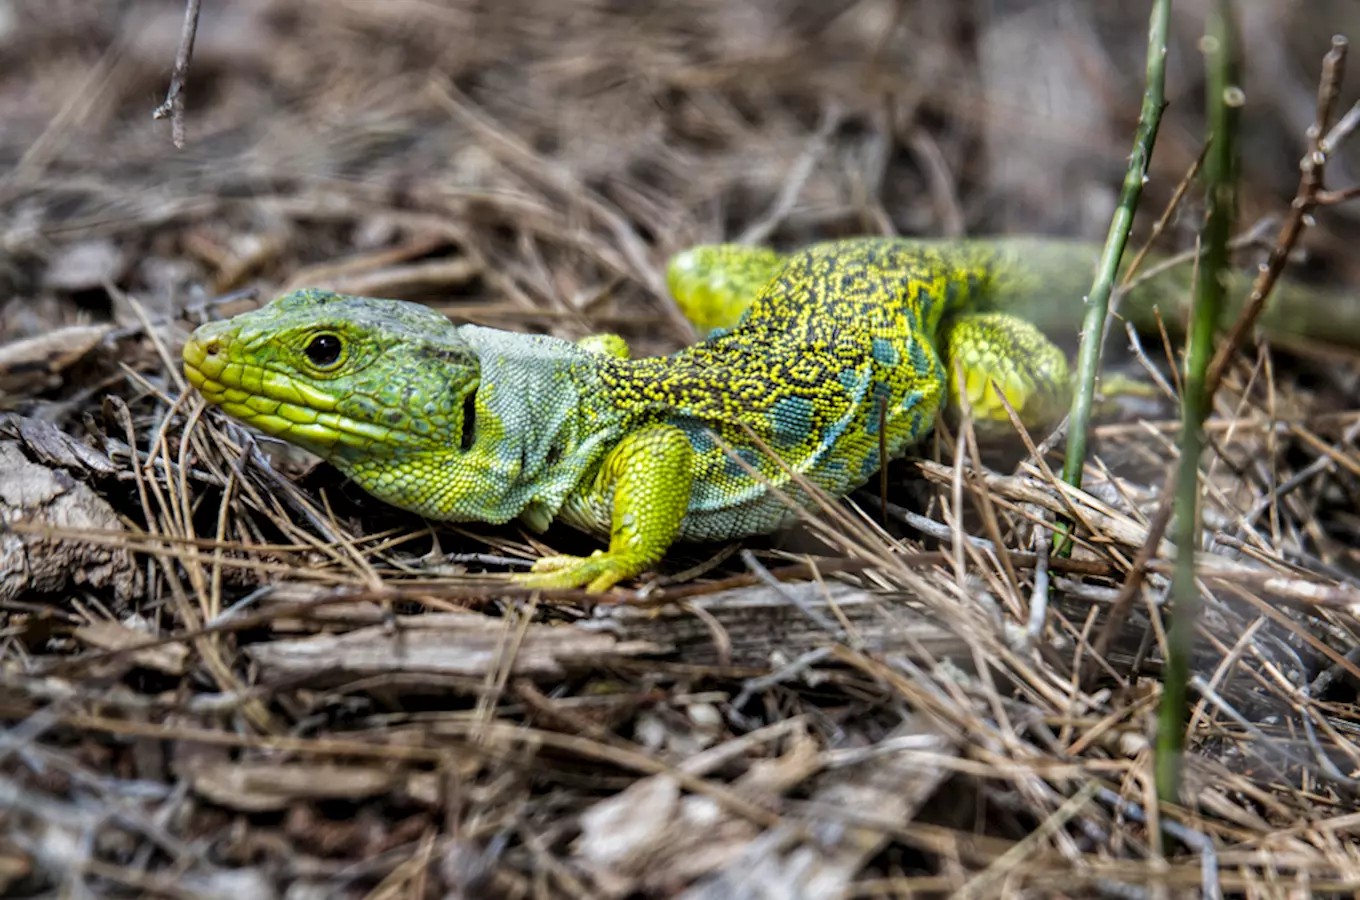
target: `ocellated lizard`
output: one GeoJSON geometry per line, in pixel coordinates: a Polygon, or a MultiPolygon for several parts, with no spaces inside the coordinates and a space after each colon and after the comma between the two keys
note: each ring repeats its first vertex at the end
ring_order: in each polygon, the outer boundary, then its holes
{"type": "MultiPolygon", "coordinates": [[[[674,541],[716,541],[775,531],[793,515],[770,485],[804,505],[811,501],[789,473],[796,473],[836,497],[865,483],[887,457],[896,458],[928,433],[950,392],[952,366],[961,366],[975,416],[1004,420],[993,380],[1029,424],[1054,420],[1065,410],[1070,393],[1066,358],[1039,327],[1074,329],[1080,321],[1098,247],[1046,238],[949,241],[858,238],[816,245],[786,256],[769,250],[717,244],[684,252],[671,261],[668,285],[689,316],[712,335],[670,356],[631,360],[617,341],[593,339],[577,342],[453,323],[424,305],[302,289],[253,312],[197,328],[183,350],[186,375],[207,400],[241,421],[320,455],[373,495],[432,519],[502,523],[518,518],[537,531],[557,520],[609,537],[609,547],[588,557],[548,556],[519,578],[532,585],[603,590],[658,563],[674,541]],[[761,443],[780,456],[783,466],[761,451],[761,443]]],[[[1271,309],[1265,324],[1274,331],[1355,343],[1356,304],[1309,316],[1307,303],[1330,302],[1296,288],[1292,305],[1271,309]]],[[[1185,277],[1155,279],[1124,308],[1138,314],[1185,293],[1185,277]]]]}

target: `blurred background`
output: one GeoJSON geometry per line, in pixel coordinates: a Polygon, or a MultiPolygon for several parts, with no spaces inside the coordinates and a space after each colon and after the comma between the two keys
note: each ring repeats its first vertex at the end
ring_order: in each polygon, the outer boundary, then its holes
{"type": "MultiPolygon", "coordinates": [[[[866,896],[888,896],[866,882],[923,873],[929,890],[1081,893],[1200,883],[1208,857],[1168,859],[1130,807],[1068,797],[1106,779],[1129,805],[1149,800],[1159,581],[1120,623],[1108,670],[1128,686],[1077,691],[1097,613],[1119,596],[1125,565],[1034,578],[983,561],[883,570],[823,608],[854,636],[834,653],[808,607],[784,591],[728,596],[717,614],[497,601],[487,616],[442,617],[426,632],[370,595],[333,607],[332,587],[403,586],[431,612],[477,602],[467,584],[541,551],[517,527],[432,530],[276,444],[267,462],[238,429],[182,400],[177,343],[194,325],[303,285],[428,302],[459,320],[570,337],[618,329],[639,353],[669,352],[694,336],[665,297],[664,262],[691,243],[738,239],[787,246],[849,234],[976,235],[1020,232],[1105,237],[1142,101],[1149,0],[205,0],[187,85],[184,148],[151,112],[164,101],[184,19],[184,0],[0,0],[0,414],[0,478],[0,522],[34,522],[28,546],[0,528],[0,722],[0,892],[91,897],[105,882],[166,896],[397,896],[507,896],[650,896],[714,872],[733,883],[808,884],[814,856],[866,896]],[[681,761],[760,815],[678,805],[679,783],[609,754],[629,747],[681,761]],[[920,758],[897,755],[937,713],[962,740],[920,758]],[[1053,585],[1055,601],[1021,645],[1024,604],[1053,585]],[[529,646],[540,668],[525,676],[508,656],[529,646]],[[79,530],[80,540],[46,541],[36,526],[79,530]],[[790,799],[767,831],[765,796],[790,799]],[[987,659],[997,677],[971,678],[967,664],[987,659]],[[440,762],[394,752],[438,748],[440,762]]],[[[1360,534],[1355,371],[1307,356],[1297,378],[1277,378],[1273,356],[1247,353],[1220,390],[1204,513],[1217,562],[1236,566],[1204,620],[1201,665],[1219,693],[1196,713],[1193,826],[1219,855],[1226,886],[1263,895],[1287,878],[1354,885],[1355,657],[1360,534]]],[[[1360,40],[1358,0],[1239,0],[1245,57],[1240,231],[1288,209],[1314,113],[1320,64],[1334,33],[1360,40]]],[[[1100,561],[1144,545],[1179,428],[1173,405],[1094,430],[1100,561]]],[[[1207,0],[1175,0],[1165,115],[1133,241],[1139,246],[1203,146],[1200,42],[1207,0]]],[[[893,474],[909,548],[933,549],[974,526],[957,469],[924,459],[893,474]]],[[[1358,203],[1321,209],[1296,275],[1360,287],[1358,203]]],[[[968,485],[1010,547],[1027,548],[1038,515],[1067,514],[1067,503],[1040,507],[1028,462],[1000,487],[968,485]]],[[[706,591],[755,563],[729,547],[672,551],[667,575],[706,591]]],[[[1158,246],[1190,247],[1203,207],[1193,188],[1158,246]]],[[[846,534],[835,555],[877,567],[900,548],[846,534]]],[[[1360,184],[1360,139],[1328,166],[1329,188],[1360,184]]],[[[588,554],[598,543],[558,528],[554,549],[588,554]]],[[[1341,110],[1360,97],[1360,60],[1342,85],[1341,110]]],[[[766,564],[795,543],[751,544],[766,564]]]]}
{"type": "MultiPolygon", "coordinates": [[[[0,338],[24,336],[83,316],[124,318],[117,293],[127,290],[162,315],[247,286],[269,295],[296,280],[413,299],[460,301],[463,316],[502,325],[584,332],[583,317],[671,346],[686,335],[660,298],[665,257],[690,242],[737,238],[787,244],[864,231],[930,235],[1036,232],[1104,237],[1129,148],[1142,93],[1149,3],[1102,0],[695,0],[653,4],[591,0],[224,0],[204,4],[187,89],[187,145],[179,151],[151,112],[164,98],[185,12],[181,0],[0,0],[0,338]]],[[[1322,56],[1333,33],[1360,32],[1360,5],[1351,0],[1254,0],[1240,4],[1246,56],[1242,227],[1283,210],[1294,190],[1322,56]]],[[[1144,234],[1202,145],[1201,0],[1178,0],[1168,72],[1168,108],[1139,219],[1144,234]]],[[[1360,280],[1349,253],[1357,207],[1342,205],[1305,237],[1316,269],[1330,279],[1360,280]]],[[[1192,191],[1165,244],[1186,246],[1200,210],[1192,191]]],[[[1329,185],[1343,187],[1360,175],[1354,148],[1329,169],[1329,185]]],[[[1360,93],[1353,73],[1341,98],[1343,108],[1360,93]]]]}

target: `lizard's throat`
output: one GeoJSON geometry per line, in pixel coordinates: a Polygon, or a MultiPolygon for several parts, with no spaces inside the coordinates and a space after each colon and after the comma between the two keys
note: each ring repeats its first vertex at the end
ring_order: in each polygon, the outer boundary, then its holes
{"type": "Polygon", "coordinates": [[[502,523],[521,517],[537,530],[554,518],[571,491],[592,471],[618,431],[614,418],[593,403],[576,367],[584,357],[572,348],[539,340],[528,346],[468,326],[469,342],[478,351],[480,376],[470,416],[463,413],[464,431],[458,438],[434,449],[426,445],[399,453],[367,457],[348,455],[332,460],[361,487],[389,503],[436,520],[502,523]]]}
{"type": "Polygon", "coordinates": [[[377,455],[339,454],[331,462],[367,492],[392,505],[439,521],[472,521],[501,524],[519,517],[531,518],[535,529],[547,524],[594,461],[595,447],[580,447],[563,435],[540,446],[540,434],[509,427],[478,399],[478,435],[470,447],[414,448],[406,452],[377,455]]]}

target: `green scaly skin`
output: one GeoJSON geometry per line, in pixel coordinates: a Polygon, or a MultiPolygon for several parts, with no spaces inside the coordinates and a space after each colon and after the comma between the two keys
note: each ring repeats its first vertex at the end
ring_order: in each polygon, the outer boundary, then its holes
{"type": "MultiPolygon", "coordinates": [[[[676,257],[668,272],[672,293],[709,338],[668,357],[631,360],[617,337],[597,336],[576,343],[453,323],[420,304],[303,290],[252,312],[197,328],[183,350],[186,376],[209,402],[258,429],[316,453],[383,501],[436,520],[502,523],[517,518],[540,532],[556,519],[609,538],[609,547],[588,557],[546,557],[517,579],[535,586],[606,589],[655,565],[674,541],[717,541],[776,531],[794,516],[770,486],[803,505],[811,502],[790,471],[838,497],[865,483],[881,464],[880,447],[895,459],[929,432],[955,381],[946,374],[961,368],[975,417],[1006,422],[994,383],[1029,425],[1051,422],[1065,411],[1071,394],[1066,358],[1039,328],[1078,325],[1098,247],[1045,238],[949,241],[859,238],[812,246],[790,255],[728,245],[695,248],[676,257]]],[[[1131,309],[1141,315],[1184,285],[1184,276],[1148,286],[1131,309]]],[[[1296,311],[1276,318],[1275,329],[1307,336],[1318,330],[1296,311]]],[[[1336,313],[1320,329],[1335,340],[1336,313]]]]}

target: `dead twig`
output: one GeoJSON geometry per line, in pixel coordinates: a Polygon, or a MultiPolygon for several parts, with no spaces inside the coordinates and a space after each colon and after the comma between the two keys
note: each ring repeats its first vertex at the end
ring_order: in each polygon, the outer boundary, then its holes
{"type": "Polygon", "coordinates": [[[186,0],[185,17],[180,41],[165,101],[153,111],[153,119],[159,120],[169,116],[172,124],[172,140],[177,150],[185,147],[184,93],[196,38],[201,0],[186,0]]]}

